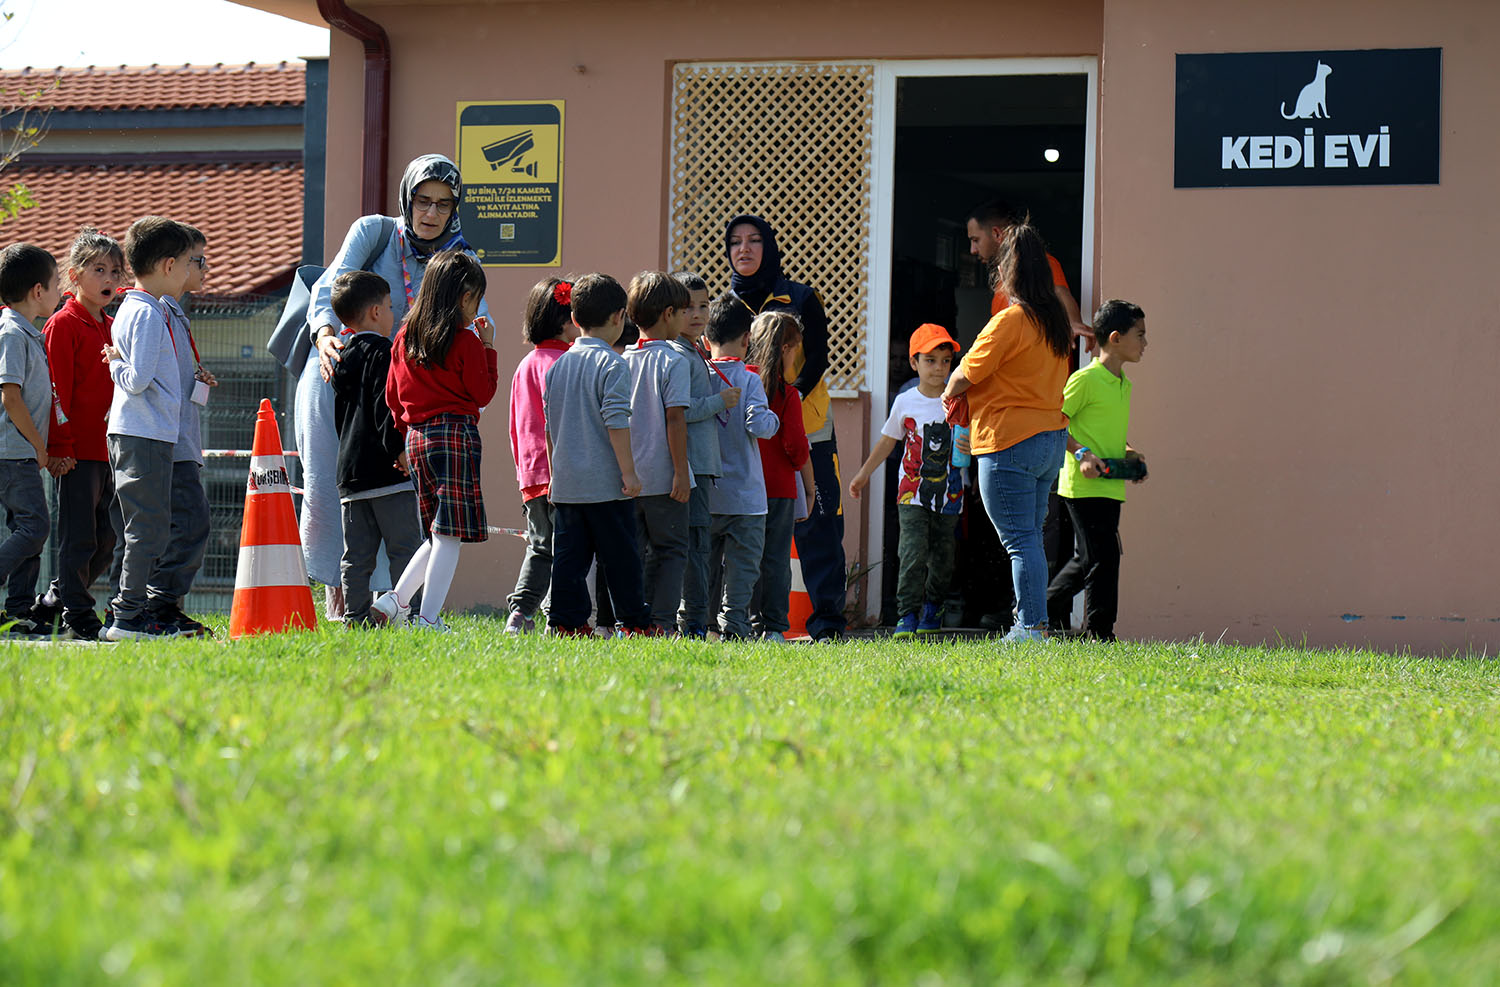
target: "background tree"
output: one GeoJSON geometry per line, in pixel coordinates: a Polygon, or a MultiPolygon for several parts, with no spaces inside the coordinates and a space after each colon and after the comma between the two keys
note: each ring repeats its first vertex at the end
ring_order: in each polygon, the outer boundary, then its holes
{"type": "MultiPolygon", "coordinates": [[[[38,145],[46,134],[51,108],[49,97],[60,87],[60,78],[55,78],[35,89],[32,84],[0,85],[0,172],[4,171],[26,151],[38,145]]],[[[7,187],[0,183],[0,223],[15,217],[22,209],[34,207],[36,203],[33,194],[23,183],[15,182],[7,187]]],[[[0,20],[8,29],[14,21],[15,11],[5,10],[9,0],[0,0],[0,20]]],[[[11,44],[15,36],[7,31],[11,44]]]]}

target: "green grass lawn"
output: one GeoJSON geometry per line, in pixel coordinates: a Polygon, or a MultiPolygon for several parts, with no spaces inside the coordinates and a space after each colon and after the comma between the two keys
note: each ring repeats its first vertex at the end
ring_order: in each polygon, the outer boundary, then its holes
{"type": "Polygon", "coordinates": [[[460,617],[451,637],[333,630],[249,641],[46,647],[0,644],[0,984],[270,984],[981,984],[1010,983],[1193,984],[1492,983],[1500,973],[1500,662],[1184,645],[1035,645],[1009,651],[987,642],[794,646],[504,639],[495,621],[460,617]]]}

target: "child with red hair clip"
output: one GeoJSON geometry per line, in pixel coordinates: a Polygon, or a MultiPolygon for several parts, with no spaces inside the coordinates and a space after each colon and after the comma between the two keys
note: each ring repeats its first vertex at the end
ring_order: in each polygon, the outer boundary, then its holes
{"type": "Polygon", "coordinates": [[[546,373],[579,334],[571,315],[572,281],[551,277],[539,281],[530,292],[523,319],[523,338],[535,348],[518,365],[511,383],[509,435],[526,522],[527,547],[513,592],[508,599],[509,616],[504,629],[506,633],[524,633],[536,630],[536,615],[550,590],[555,512],[549,497],[551,477],[546,438],[546,426],[543,396],[546,373]]]}

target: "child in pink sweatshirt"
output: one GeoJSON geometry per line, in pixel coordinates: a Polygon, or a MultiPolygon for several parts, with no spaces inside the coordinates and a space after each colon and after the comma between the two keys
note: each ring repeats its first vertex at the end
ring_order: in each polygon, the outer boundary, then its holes
{"type": "Polygon", "coordinates": [[[551,476],[547,448],[543,390],[546,373],[559,356],[568,349],[578,334],[571,317],[571,282],[553,277],[535,284],[529,296],[523,322],[523,337],[536,348],[521,361],[513,377],[510,395],[510,439],[525,516],[528,544],[514,590],[508,599],[509,616],[504,630],[509,634],[535,631],[535,618],[551,582],[554,511],[549,498],[551,476]]]}

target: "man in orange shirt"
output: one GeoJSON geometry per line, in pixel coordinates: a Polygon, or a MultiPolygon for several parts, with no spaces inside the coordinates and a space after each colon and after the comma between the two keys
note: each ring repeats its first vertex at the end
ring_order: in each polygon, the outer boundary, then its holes
{"type": "MultiPolygon", "coordinates": [[[[997,261],[1001,242],[1010,226],[1017,222],[1017,216],[1013,208],[1002,200],[994,199],[986,202],[975,208],[967,219],[967,230],[971,254],[978,257],[988,271],[993,269],[997,261]]],[[[1060,262],[1049,252],[1046,257],[1052,273],[1055,292],[1062,303],[1076,337],[1084,337],[1092,350],[1093,344],[1093,331],[1082,319],[1078,304],[1072,293],[1060,262]]],[[[991,302],[991,315],[996,314],[1010,304],[1002,289],[997,288],[991,302]]]]}

